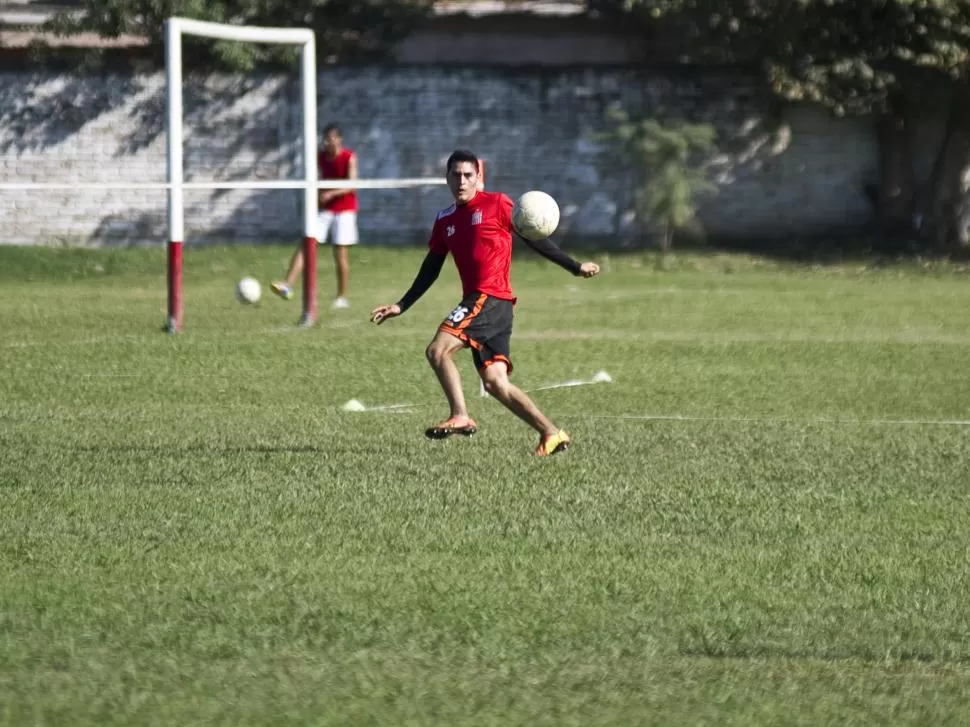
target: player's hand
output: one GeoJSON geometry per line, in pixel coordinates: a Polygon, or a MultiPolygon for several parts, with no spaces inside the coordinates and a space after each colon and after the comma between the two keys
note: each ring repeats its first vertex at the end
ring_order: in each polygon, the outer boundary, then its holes
{"type": "Polygon", "coordinates": [[[590,278],[596,276],[600,271],[600,267],[596,263],[590,262],[585,262],[581,264],[580,275],[585,278],[590,278]]]}
{"type": "Polygon", "coordinates": [[[402,312],[400,307],[396,304],[379,306],[371,312],[370,320],[379,325],[388,319],[400,316],[402,312]]]}

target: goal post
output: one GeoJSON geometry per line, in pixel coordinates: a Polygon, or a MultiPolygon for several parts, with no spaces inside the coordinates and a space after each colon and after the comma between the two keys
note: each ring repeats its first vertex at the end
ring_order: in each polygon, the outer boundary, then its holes
{"type": "MultiPolygon", "coordinates": [[[[166,247],[165,330],[172,334],[183,330],[186,295],[183,286],[183,251],[187,235],[194,236],[194,224],[186,232],[186,192],[237,190],[260,192],[283,190],[302,193],[302,246],[304,261],[299,326],[311,327],[317,319],[318,191],[324,189],[374,190],[376,197],[385,192],[445,186],[445,174],[430,177],[331,179],[319,179],[316,46],[314,32],[308,28],[276,28],[222,24],[171,16],[165,25],[165,180],[161,181],[161,159],[152,161],[152,181],[146,181],[140,164],[126,165],[113,161],[129,152],[122,150],[103,164],[85,159],[84,164],[58,164],[50,180],[39,181],[27,162],[13,169],[11,176],[0,181],[0,194],[18,195],[12,225],[28,225],[35,239],[106,239],[147,241],[166,247]],[[205,129],[198,136],[185,128],[197,110],[193,96],[186,97],[182,44],[186,36],[243,42],[294,45],[301,49],[299,112],[291,115],[287,107],[285,131],[281,131],[276,143],[285,144],[285,162],[279,165],[279,179],[224,179],[224,169],[206,161],[202,167],[210,172],[207,179],[196,179],[193,153],[184,144],[208,139],[205,129]],[[32,196],[31,192],[61,192],[64,199],[77,194],[76,214],[50,222],[40,195],[32,196]]],[[[274,211],[272,224],[277,225],[282,217],[288,230],[295,212],[291,197],[284,212],[274,211]]],[[[218,230],[219,212],[207,218],[218,230]]],[[[110,149],[111,138],[97,145],[110,149]]],[[[193,198],[189,194],[189,212],[193,210],[193,198]]],[[[233,195],[234,203],[248,195],[233,195]]],[[[285,104],[297,105],[287,97],[285,104]]],[[[484,164],[479,167],[484,181],[484,164]]],[[[236,153],[230,144],[228,154],[236,153]]],[[[57,154],[70,154],[62,148],[57,154]]]]}
{"type": "Polygon", "coordinates": [[[167,257],[168,305],[167,331],[174,333],[183,329],[182,254],[184,231],[183,86],[182,39],[186,35],[222,40],[271,44],[298,45],[301,51],[300,75],[301,79],[303,195],[303,246],[304,252],[303,307],[300,325],[311,326],[316,316],[316,241],[315,236],[317,184],[317,120],[316,59],[315,36],[312,30],[303,28],[277,28],[227,25],[172,16],[166,21],[165,36],[167,117],[168,250],[167,257]]]}

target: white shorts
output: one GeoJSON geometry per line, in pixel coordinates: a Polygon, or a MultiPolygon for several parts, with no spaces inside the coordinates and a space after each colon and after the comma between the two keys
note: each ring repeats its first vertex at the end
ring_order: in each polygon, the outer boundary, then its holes
{"type": "Polygon", "coordinates": [[[333,245],[344,246],[358,244],[357,215],[356,211],[347,211],[335,212],[327,210],[319,211],[318,218],[317,241],[322,244],[328,242],[328,233],[332,233],[329,240],[333,245]]]}

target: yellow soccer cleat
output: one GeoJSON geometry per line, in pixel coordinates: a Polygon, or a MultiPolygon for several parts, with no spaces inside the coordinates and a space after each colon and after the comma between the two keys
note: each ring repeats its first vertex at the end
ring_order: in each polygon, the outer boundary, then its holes
{"type": "Polygon", "coordinates": [[[275,282],[270,286],[273,292],[285,300],[290,300],[293,294],[292,289],[287,284],[279,282],[275,282]]]}
{"type": "Polygon", "coordinates": [[[560,429],[556,434],[543,436],[534,453],[537,456],[550,456],[567,450],[571,443],[570,435],[564,430],[560,429]]]}

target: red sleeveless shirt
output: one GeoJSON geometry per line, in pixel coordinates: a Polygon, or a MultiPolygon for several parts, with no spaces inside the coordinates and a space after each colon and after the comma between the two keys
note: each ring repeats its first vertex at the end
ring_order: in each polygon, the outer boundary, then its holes
{"type": "MultiPolygon", "coordinates": [[[[345,147],[333,158],[328,156],[325,150],[321,150],[318,155],[319,179],[348,179],[350,160],[354,153],[353,150],[345,147]]],[[[358,211],[358,202],[356,190],[348,193],[335,198],[324,205],[325,209],[332,212],[358,211]]]]}

